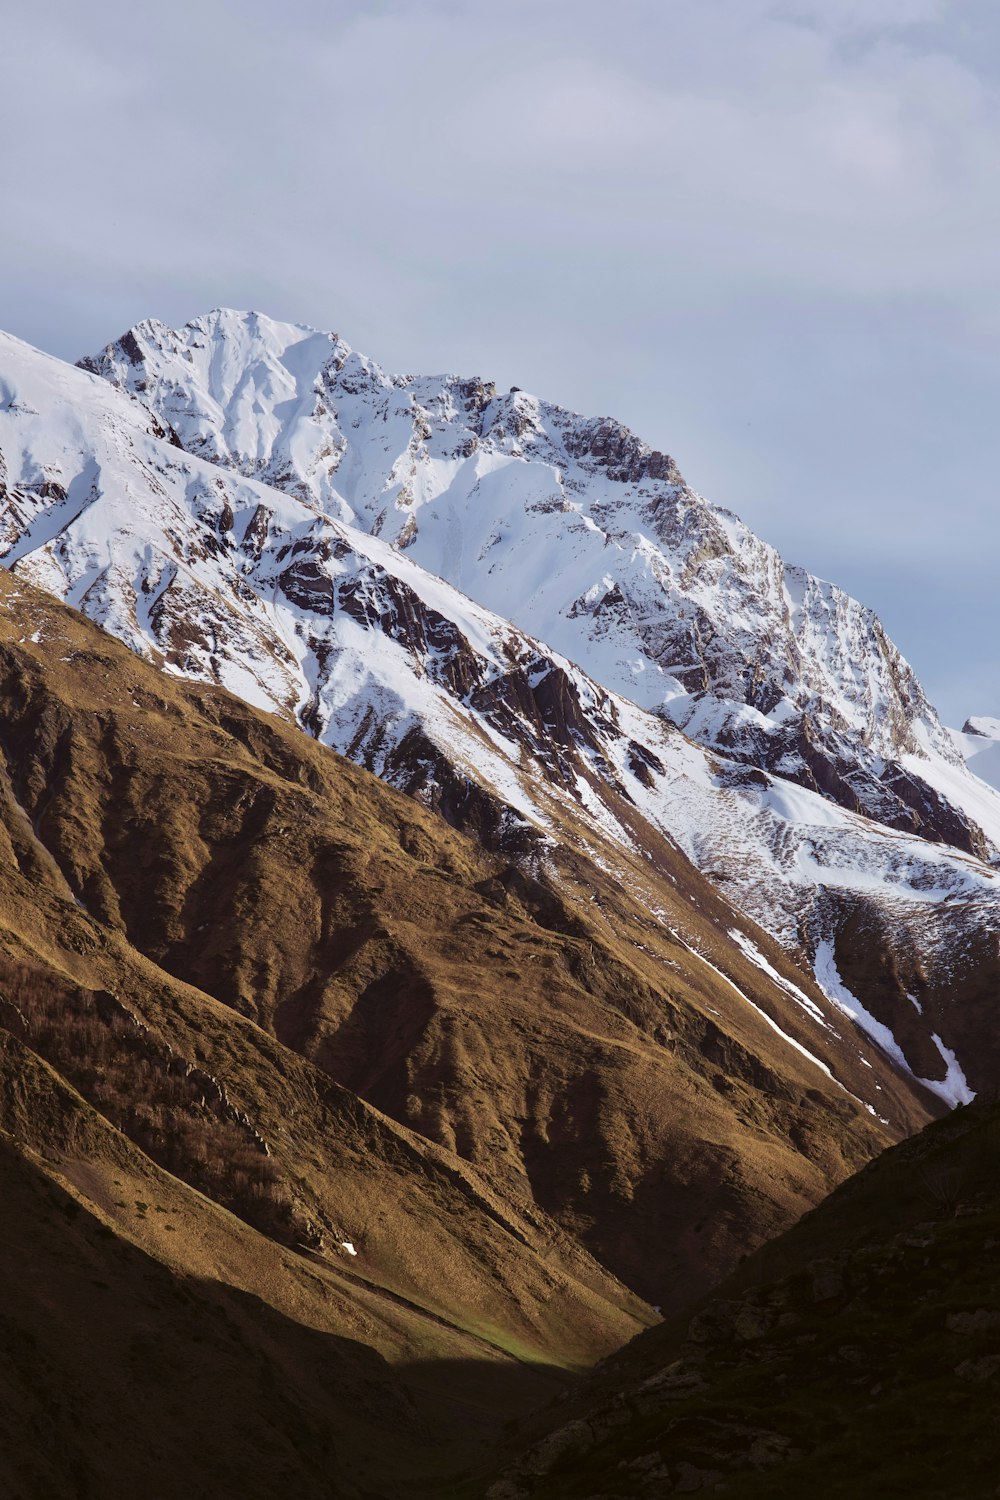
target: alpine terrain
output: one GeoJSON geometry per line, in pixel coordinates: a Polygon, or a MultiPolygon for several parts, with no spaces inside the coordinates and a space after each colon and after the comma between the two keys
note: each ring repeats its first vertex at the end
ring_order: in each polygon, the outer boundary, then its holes
{"type": "Polygon", "coordinates": [[[1,1485],[14,1496],[180,1494],[398,1496],[657,1495],[748,1481],[744,1494],[786,1494],[759,1473],[854,1474],[852,1401],[910,1398],[869,1351],[874,1327],[892,1347],[944,1340],[973,1396],[994,1374],[978,1309],[952,1304],[961,1253],[986,1253],[991,1095],[1000,1083],[1000,780],[995,719],[946,729],[872,611],[796,567],[688,487],[674,462],[610,419],[589,419],[476,378],[391,376],[332,334],[221,309],[175,330],[145,321],[75,368],[0,334],[0,1165],[5,1185],[1,1485]],[[828,1312],[847,1316],[852,1387],[817,1438],[802,1435],[838,1381],[828,1312]],[[803,1390],[801,1414],[748,1409],[771,1376],[803,1390]],[[885,1266],[923,1292],[916,1327],[886,1293],[885,1266]],[[961,1232],[945,1222],[961,1202],[975,1219],[961,1232]]]}

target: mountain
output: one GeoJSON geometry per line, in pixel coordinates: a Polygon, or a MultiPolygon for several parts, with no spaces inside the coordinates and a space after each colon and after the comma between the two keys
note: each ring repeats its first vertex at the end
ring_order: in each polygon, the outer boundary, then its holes
{"type": "Polygon", "coordinates": [[[991,862],[997,793],[973,774],[872,615],[793,569],[686,488],[672,463],[619,429],[467,382],[388,377],[331,337],[246,315],[215,314],[176,333],[144,324],[82,371],[0,335],[0,1122],[0,1173],[18,1212],[4,1227],[6,1257],[19,1271],[4,1292],[2,1484],[23,1495],[154,1493],[165,1456],[184,1446],[165,1495],[234,1474],[242,1492],[388,1497],[469,1489],[483,1443],[663,1315],[665,1340],[712,1286],[890,1144],[997,1084],[998,875],[991,862]],[[175,1397],[170,1375],[200,1361],[212,1385],[238,1364],[214,1424],[196,1383],[175,1397]],[[747,701],[785,659],[784,706],[747,701]],[[127,1462],[107,1414],[124,1406],[137,1440],[127,1462]],[[374,510],[381,463],[391,502],[374,510]],[[697,682],[678,658],[700,651],[697,682]],[[596,546],[608,562],[595,596],[596,546]]]}
{"type": "Polygon", "coordinates": [[[693,1311],[644,1335],[599,1368],[584,1392],[562,1394],[546,1416],[530,1418],[520,1443],[501,1456],[502,1478],[462,1491],[496,1500],[658,1500],[665,1495],[723,1491],[753,1500],[919,1495],[929,1500],[995,1495],[1000,1438],[994,1417],[1000,1346],[993,1261],[1000,1234],[996,1165],[1000,1105],[995,1094],[937,1123],[867,1167],[791,1230],[756,1254],[693,1311]]]}
{"type": "MultiPolygon", "coordinates": [[[[168,671],[223,684],[253,703],[280,713],[528,868],[558,870],[571,846],[590,865],[596,858],[637,891],[670,875],[669,847],[680,849],[820,984],[819,1015],[832,1014],[950,1104],[1000,1077],[1000,1039],[992,1022],[998,913],[996,871],[971,850],[992,848],[1000,796],[968,772],[912,676],[871,615],[839,592],[786,568],[769,549],[685,488],[674,467],[619,431],[613,460],[598,424],[534,403],[539,422],[525,425],[523,392],[499,399],[478,383],[388,377],[332,337],[246,314],[215,313],[176,333],[143,324],[92,363],[102,378],[71,369],[9,338],[2,342],[3,549],[6,566],[64,598],[168,671]],[[617,587],[649,591],[645,620],[697,619],[718,690],[695,692],[650,655],[618,607],[580,607],[598,554],[617,587]],[[739,672],[774,676],[780,660],[788,693],[767,714],[735,699],[739,672]],[[520,614],[578,653],[587,670],[517,626],[520,614]],[[420,555],[514,617],[497,614],[414,561],[420,555]],[[763,740],[724,727],[768,723],[763,740]],[[477,538],[485,525],[500,529],[488,550],[477,538]]],[[[810,1014],[786,991],[781,1014],[810,1014]]]]}
{"type": "Polygon", "coordinates": [[[974,775],[994,788],[1000,788],[1000,720],[981,716],[968,718],[961,731],[952,731],[952,737],[959,752],[974,775]]]}
{"type": "Polygon", "coordinates": [[[686,485],[675,463],[610,419],[586,419],[513,388],[506,396],[479,379],[392,377],[336,336],[222,308],[175,331],[148,321],[82,364],[142,400],[186,451],[268,484],[406,551],[417,563],[585,668],[600,685],[668,718],[704,744],[815,790],[888,825],[984,853],[1000,841],[1000,801],[966,807],[960,758],[909,667],[872,613],[838,589],[786,564],[731,514],[709,505],[686,485]]]}
{"type": "MultiPolygon", "coordinates": [[[[875,1052],[866,1060],[818,988],[805,989],[768,939],[721,899],[679,853],[663,845],[660,878],[637,856],[628,867],[607,840],[607,872],[569,846],[560,857],[561,879],[533,878],[506,857],[486,853],[428,812],[295,730],[224,693],[163,675],[45,593],[0,574],[0,723],[17,869],[38,871],[102,933],[116,933],[147,960],[307,1060],[344,1089],[474,1169],[529,1215],[539,1211],[634,1290],[661,1305],[703,1287],[743,1252],[795,1218],[859,1163],[925,1119],[937,1100],[875,1052]]],[[[307,1217],[321,1227],[332,1209],[317,1205],[307,1217]]]]}

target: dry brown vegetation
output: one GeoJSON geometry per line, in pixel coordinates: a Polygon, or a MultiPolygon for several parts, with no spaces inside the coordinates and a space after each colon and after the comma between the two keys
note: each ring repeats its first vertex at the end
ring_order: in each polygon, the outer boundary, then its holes
{"type": "MultiPolygon", "coordinates": [[[[129,1193],[144,1207],[133,1214],[148,1242],[144,1247],[100,1212],[72,1182],[0,1133],[0,1267],[0,1492],[9,1500],[133,1500],[144,1493],[162,1500],[238,1495],[255,1500],[291,1493],[305,1500],[359,1500],[349,1474],[379,1473],[386,1496],[398,1493],[391,1456],[365,1466],[364,1452],[378,1453],[381,1430],[392,1429],[420,1467],[424,1445],[419,1416],[403,1385],[373,1351],[330,1327],[317,1296],[314,1317],[297,1318],[228,1280],[184,1271],[149,1248],[155,1226],[171,1245],[191,1232],[192,1209],[204,1232],[226,1233],[200,1199],[186,1205],[165,1175],[131,1175],[129,1157],[118,1156],[110,1186],[117,1198],[129,1193]]],[[[76,1135],[95,1135],[94,1126],[81,1121],[76,1135]]]]}
{"type": "Polygon", "coordinates": [[[229,1100],[225,1088],[215,1079],[160,1044],[110,992],[94,992],[62,983],[52,971],[14,961],[0,953],[0,1026],[21,1038],[157,1164],[226,1207],[253,1226],[287,1243],[323,1243],[315,1225],[302,1214],[291,1184],[284,1179],[265,1142],[229,1100]]]}

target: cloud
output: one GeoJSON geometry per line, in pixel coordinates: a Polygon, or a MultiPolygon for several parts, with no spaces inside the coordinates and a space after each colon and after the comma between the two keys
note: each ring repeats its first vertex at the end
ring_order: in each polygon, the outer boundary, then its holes
{"type": "Polygon", "coordinates": [[[281,256],[296,277],[330,245],[352,274],[363,254],[394,246],[442,269],[507,248],[535,247],[540,278],[557,274],[568,230],[582,254],[644,246],[720,277],[785,277],[827,292],[995,287],[998,274],[987,238],[997,224],[992,170],[1000,140],[996,96],[964,61],[902,41],[898,29],[941,14],[928,0],[767,4],[754,0],[622,5],[613,29],[597,4],[542,4],[293,5],[278,18],[261,5],[181,4],[169,11],[105,4],[94,13],[51,1],[13,24],[12,56],[46,60],[43,92],[35,68],[11,66],[5,110],[23,147],[4,168],[16,223],[29,219],[41,240],[60,240],[77,222],[110,264],[215,266],[219,258],[251,271],[281,256]],[[844,33],[862,38],[848,55],[841,49],[844,33]]]}

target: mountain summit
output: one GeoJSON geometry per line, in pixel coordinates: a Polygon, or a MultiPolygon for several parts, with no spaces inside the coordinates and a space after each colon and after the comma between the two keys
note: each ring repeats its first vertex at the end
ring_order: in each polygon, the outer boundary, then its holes
{"type": "Polygon", "coordinates": [[[335,335],[221,308],[177,330],[145,322],[81,365],[138,397],[190,452],[284,491],[332,517],[378,537],[585,669],[600,684],[683,728],[700,743],[772,771],[887,824],[984,853],[1000,839],[1000,814],[994,806],[987,829],[959,771],[961,759],[909,666],[870,609],[782,559],[730,513],[709,505],[684,482],[676,463],[609,418],[587,419],[516,389],[504,394],[478,378],[390,376],[335,335]]]}

